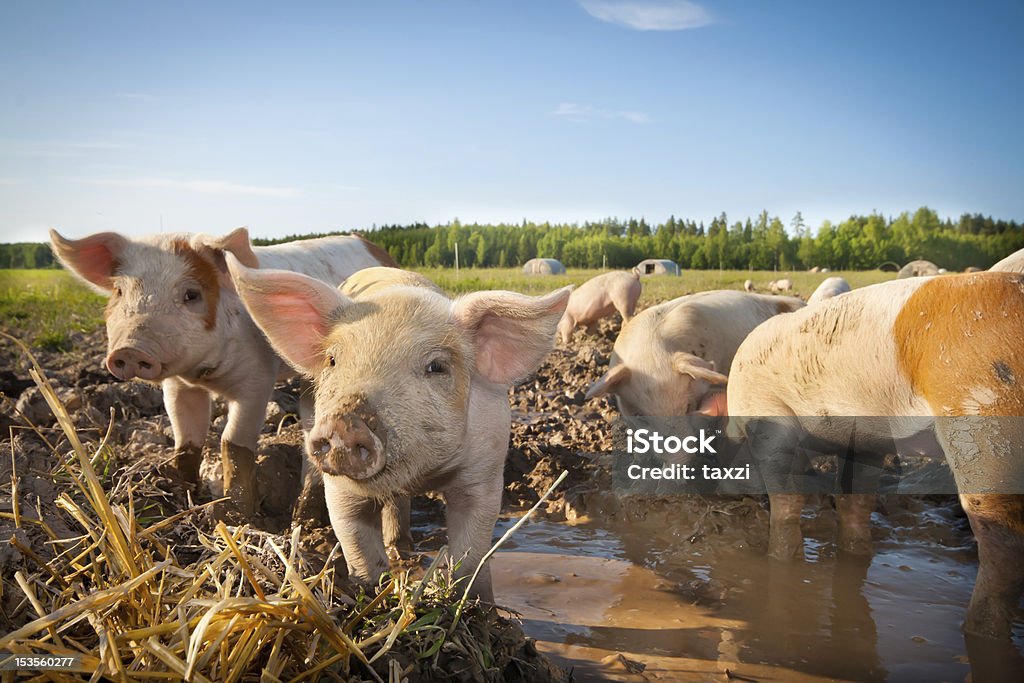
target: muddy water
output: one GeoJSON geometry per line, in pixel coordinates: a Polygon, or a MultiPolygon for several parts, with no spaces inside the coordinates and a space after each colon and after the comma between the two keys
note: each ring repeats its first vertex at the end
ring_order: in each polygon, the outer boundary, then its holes
{"type": "MultiPolygon", "coordinates": [[[[876,554],[870,560],[835,555],[829,508],[806,518],[805,562],[770,561],[756,542],[759,522],[731,528],[690,543],[693,521],[670,512],[640,521],[567,524],[542,521],[525,525],[492,561],[497,602],[521,614],[526,633],[538,640],[538,647],[581,680],[713,680],[814,681],[837,680],[949,681],[1024,680],[1024,665],[1014,648],[972,643],[969,653],[960,625],[976,574],[976,558],[967,526],[955,517],[953,506],[912,501],[910,509],[892,505],[884,514],[876,513],[876,554]]],[[[1024,629],[1017,629],[1015,646],[1024,645],[1024,629]]]]}

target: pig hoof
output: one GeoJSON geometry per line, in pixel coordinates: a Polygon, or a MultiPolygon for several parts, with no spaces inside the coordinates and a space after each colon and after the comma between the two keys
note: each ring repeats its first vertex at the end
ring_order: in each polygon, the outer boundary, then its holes
{"type": "Polygon", "coordinates": [[[324,527],[330,524],[326,503],[322,493],[319,497],[304,493],[297,500],[295,509],[293,513],[292,521],[306,527],[324,527]]]}
{"type": "Polygon", "coordinates": [[[202,448],[190,444],[176,450],[174,465],[185,481],[192,484],[198,484],[200,465],[202,461],[202,448]]]}
{"type": "Polygon", "coordinates": [[[845,534],[840,533],[838,547],[841,552],[853,555],[864,556],[871,556],[873,553],[873,545],[869,534],[845,534]]]}

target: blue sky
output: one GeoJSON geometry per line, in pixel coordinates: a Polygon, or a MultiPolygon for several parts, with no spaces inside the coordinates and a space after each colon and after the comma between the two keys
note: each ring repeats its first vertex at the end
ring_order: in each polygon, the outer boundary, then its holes
{"type": "Polygon", "coordinates": [[[1024,2],[790,2],[641,0],[419,1],[400,2],[271,3],[8,2],[0,5],[0,241],[43,240],[50,225],[74,235],[109,229],[132,233],[177,230],[222,232],[242,224],[261,236],[427,221],[580,221],[612,215],[662,221],[670,214],[706,220],[724,210],[734,220],[766,210],[788,221],[798,209],[812,225],[874,210],[891,214],[929,204],[943,215],[977,212],[1024,221],[1024,2]]]}

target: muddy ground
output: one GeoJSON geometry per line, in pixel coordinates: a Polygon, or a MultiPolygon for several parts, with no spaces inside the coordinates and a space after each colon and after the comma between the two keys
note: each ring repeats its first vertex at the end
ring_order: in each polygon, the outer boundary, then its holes
{"type": "MultiPolygon", "coordinates": [[[[511,660],[538,661],[533,638],[562,671],[535,666],[535,679],[712,680],[776,678],[786,680],[914,680],[897,674],[920,671],[962,678],[971,667],[954,623],[937,637],[942,646],[924,668],[914,669],[915,655],[883,656],[884,639],[863,603],[844,608],[837,584],[852,581],[854,596],[865,594],[873,576],[863,566],[852,580],[830,544],[836,521],[829,498],[816,499],[806,517],[808,566],[778,576],[766,574],[767,502],[759,497],[622,498],[612,494],[607,452],[611,447],[610,421],[617,413],[607,400],[585,402],[585,390],[605,371],[619,322],[608,320],[592,336],[579,329],[569,346],[556,348],[533,378],[512,389],[513,429],[505,473],[502,531],[516,515],[533,505],[563,469],[570,474],[542,511],[542,522],[526,526],[493,561],[497,597],[531,637],[504,648],[511,660]],[[808,614],[848,612],[856,635],[846,654],[817,658],[837,636],[833,617],[825,628],[794,627],[791,606],[807,599],[808,614]],[[806,633],[798,647],[780,634],[786,630],[806,633]],[[757,589],[761,581],[773,587],[775,599],[757,589]]],[[[111,455],[104,468],[111,488],[134,486],[140,514],[157,519],[214,497],[217,485],[190,491],[172,467],[172,435],[158,387],[117,381],[101,367],[106,338],[101,330],[74,338],[71,352],[36,354],[81,431],[98,441],[114,417],[111,455]]],[[[874,539],[896,568],[880,584],[898,594],[919,568],[958,586],[958,601],[969,595],[976,559],[967,523],[953,496],[885,496],[879,501],[874,539]],[[907,560],[899,551],[905,544],[928,551],[919,558],[907,560]]],[[[21,504],[48,514],[59,485],[46,475],[55,466],[46,438],[61,445],[52,414],[28,377],[29,362],[15,345],[0,342],[0,390],[6,398],[0,413],[0,482],[9,481],[12,451],[21,481],[21,504]]],[[[297,380],[279,386],[269,407],[260,443],[258,478],[263,515],[251,523],[274,534],[289,530],[292,504],[298,493],[302,437],[297,418],[297,380]]],[[[415,566],[444,541],[441,501],[425,496],[414,500],[415,557],[405,564],[415,566]]],[[[32,617],[10,577],[27,563],[16,547],[1,544],[0,561],[5,588],[0,609],[0,629],[12,629],[32,617]]],[[[223,404],[218,403],[205,451],[204,473],[216,483],[219,435],[225,421],[223,404]]],[[[326,556],[336,541],[329,527],[309,528],[302,537],[308,551],[326,556]]],[[[15,530],[8,520],[0,519],[0,540],[15,535],[45,557],[49,549],[32,529],[15,530]]],[[[915,604],[911,599],[891,622],[901,642],[913,638],[915,604]]],[[[962,619],[961,604],[942,612],[945,620],[962,619]]],[[[0,510],[10,510],[10,497],[0,499],[0,510]]]]}

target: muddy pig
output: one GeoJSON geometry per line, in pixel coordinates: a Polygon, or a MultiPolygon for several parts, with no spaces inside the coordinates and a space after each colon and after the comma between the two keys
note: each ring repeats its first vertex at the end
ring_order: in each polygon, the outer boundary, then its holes
{"type": "MultiPolygon", "coordinates": [[[[570,287],[539,298],[499,291],[474,292],[453,301],[432,287],[401,285],[375,288],[356,300],[317,280],[292,272],[249,269],[229,259],[236,286],[251,315],[280,354],[315,383],[315,423],[307,439],[314,459],[322,471],[331,522],[343,550],[351,577],[373,583],[389,568],[382,538],[381,508],[389,500],[430,490],[440,491],[445,498],[450,550],[460,563],[458,576],[471,574],[490,546],[503,490],[503,470],[510,431],[509,385],[533,373],[553,347],[555,331],[569,297],[570,287]]],[[[473,589],[485,600],[492,600],[489,572],[485,568],[473,589]]]]}
{"type": "MultiPolygon", "coordinates": [[[[954,477],[978,545],[979,570],[963,628],[969,633],[1008,640],[1024,584],[1024,365],[1020,342],[1024,332],[1024,275],[998,272],[897,280],[866,287],[767,321],[752,332],[737,351],[730,376],[729,414],[746,416],[752,454],[770,490],[770,554],[778,559],[803,555],[800,521],[806,495],[790,483],[798,476],[794,425],[807,436],[833,440],[838,453],[853,448],[853,439],[845,434],[838,439],[828,431],[844,416],[882,416],[888,419],[857,423],[855,458],[867,457],[875,441],[914,436],[924,427],[937,438],[954,477]]],[[[870,516],[876,504],[870,492],[837,496],[840,547],[852,552],[871,552],[870,516]]]]}
{"type": "Polygon", "coordinates": [[[558,326],[559,337],[563,343],[568,343],[577,325],[584,325],[591,332],[599,320],[618,312],[625,324],[633,317],[641,291],[641,285],[638,273],[615,271],[596,276],[587,281],[572,293],[564,315],[558,326]]]}
{"type": "Polygon", "coordinates": [[[587,399],[614,393],[621,413],[627,416],[681,416],[694,413],[722,415],[725,403],[720,395],[728,380],[727,375],[734,355],[741,342],[757,325],[780,313],[787,313],[803,307],[804,303],[796,298],[751,294],[730,290],[719,290],[688,295],[646,309],[625,325],[615,343],[607,373],[588,389],[587,399]]]}
{"type": "Polygon", "coordinates": [[[221,443],[225,492],[245,515],[255,511],[255,448],[276,379],[292,373],[271,348],[245,310],[236,293],[225,263],[225,253],[252,267],[268,267],[303,272],[336,284],[363,267],[394,263],[385,251],[359,237],[330,237],[252,248],[246,228],[240,228],[223,237],[198,234],[165,234],[131,238],[111,231],[72,240],[50,230],[54,253],[63,265],[92,288],[110,297],[105,314],[109,350],[104,363],[112,374],[122,380],[140,379],[161,384],[174,435],[177,467],[187,481],[198,483],[202,448],[210,425],[212,395],[222,396],[228,404],[228,417],[221,443]]]}

